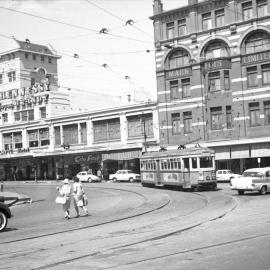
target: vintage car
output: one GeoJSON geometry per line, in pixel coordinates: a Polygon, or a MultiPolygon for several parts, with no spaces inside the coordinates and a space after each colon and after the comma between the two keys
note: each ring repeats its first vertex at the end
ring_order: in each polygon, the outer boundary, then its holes
{"type": "Polygon", "coordinates": [[[86,171],[82,171],[78,173],[77,173],[75,177],[76,177],[80,180],[78,181],[85,182],[101,182],[101,179],[97,176],[90,173],[86,171]]]}
{"type": "Polygon", "coordinates": [[[216,173],[216,180],[219,182],[229,182],[234,178],[242,177],[241,176],[240,174],[236,174],[231,171],[226,169],[221,169],[223,170],[217,170],[216,173]]]}
{"type": "Polygon", "coordinates": [[[114,174],[110,174],[109,176],[109,180],[113,180],[114,182],[121,181],[128,181],[132,182],[136,181],[140,181],[140,174],[137,174],[133,172],[130,170],[119,170],[114,174]]]}
{"type": "Polygon", "coordinates": [[[11,213],[10,209],[7,204],[4,203],[4,197],[0,197],[0,232],[4,230],[6,227],[8,223],[8,219],[11,218],[11,213]]]}
{"type": "Polygon", "coordinates": [[[231,185],[231,189],[233,190],[237,190],[239,195],[243,195],[245,191],[256,191],[263,195],[270,191],[270,167],[266,167],[264,168],[256,168],[245,170],[241,177],[232,179],[230,183],[231,185]]]}

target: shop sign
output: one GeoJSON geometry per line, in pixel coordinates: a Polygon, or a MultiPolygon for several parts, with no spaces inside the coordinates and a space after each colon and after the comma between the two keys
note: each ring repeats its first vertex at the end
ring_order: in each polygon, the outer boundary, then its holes
{"type": "Polygon", "coordinates": [[[229,69],[231,68],[231,64],[230,60],[227,60],[222,59],[218,60],[212,60],[204,63],[204,68],[205,72],[212,71],[212,70],[229,69]]]}
{"type": "Polygon", "coordinates": [[[177,77],[182,77],[191,76],[191,68],[189,67],[190,68],[186,68],[178,69],[166,72],[166,78],[169,79],[177,77]]]}
{"type": "Polygon", "coordinates": [[[242,64],[245,65],[261,62],[265,61],[269,61],[270,59],[270,51],[265,52],[259,53],[258,53],[250,55],[244,56],[242,58],[242,64]]]}
{"type": "Polygon", "coordinates": [[[88,154],[90,155],[85,155],[75,156],[74,159],[75,163],[79,163],[92,162],[97,162],[101,161],[101,155],[99,154],[88,154]]]}

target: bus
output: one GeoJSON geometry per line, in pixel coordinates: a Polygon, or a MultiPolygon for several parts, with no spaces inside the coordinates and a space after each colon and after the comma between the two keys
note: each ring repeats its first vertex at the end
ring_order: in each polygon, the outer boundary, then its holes
{"type": "Polygon", "coordinates": [[[183,189],[193,190],[197,188],[204,187],[215,189],[217,186],[215,170],[215,151],[205,147],[195,146],[197,147],[185,148],[185,147],[175,150],[167,150],[156,152],[147,152],[142,155],[140,160],[141,178],[141,184],[144,186],[178,186],[183,189]]]}

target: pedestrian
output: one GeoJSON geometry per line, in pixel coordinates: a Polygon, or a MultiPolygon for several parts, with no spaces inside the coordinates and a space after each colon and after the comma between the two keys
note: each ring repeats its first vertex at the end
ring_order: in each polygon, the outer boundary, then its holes
{"type": "Polygon", "coordinates": [[[78,177],[74,178],[73,190],[74,204],[75,210],[77,215],[75,216],[78,217],[80,216],[79,209],[80,208],[82,208],[84,211],[86,215],[88,215],[88,211],[86,207],[85,208],[86,204],[85,199],[84,200],[85,194],[82,185],[79,181],[78,177]]]}
{"type": "Polygon", "coordinates": [[[70,184],[68,179],[65,179],[61,182],[64,184],[60,187],[57,187],[57,189],[59,192],[60,196],[64,197],[65,199],[65,203],[63,203],[63,210],[65,214],[65,218],[68,219],[70,219],[70,203],[72,192],[72,188],[70,184]]]}

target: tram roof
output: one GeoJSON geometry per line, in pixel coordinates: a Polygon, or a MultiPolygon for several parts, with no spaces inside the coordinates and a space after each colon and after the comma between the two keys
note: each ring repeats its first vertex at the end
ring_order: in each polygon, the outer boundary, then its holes
{"type": "Polygon", "coordinates": [[[180,156],[191,156],[202,155],[207,154],[207,155],[216,153],[215,152],[215,151],[209,148],[205,147],[193,147],[189,148],[173,150],[167,150],[155,152],[147,152],[142,155],[141,158],[150,158],[161,157],[180,156]]]}

